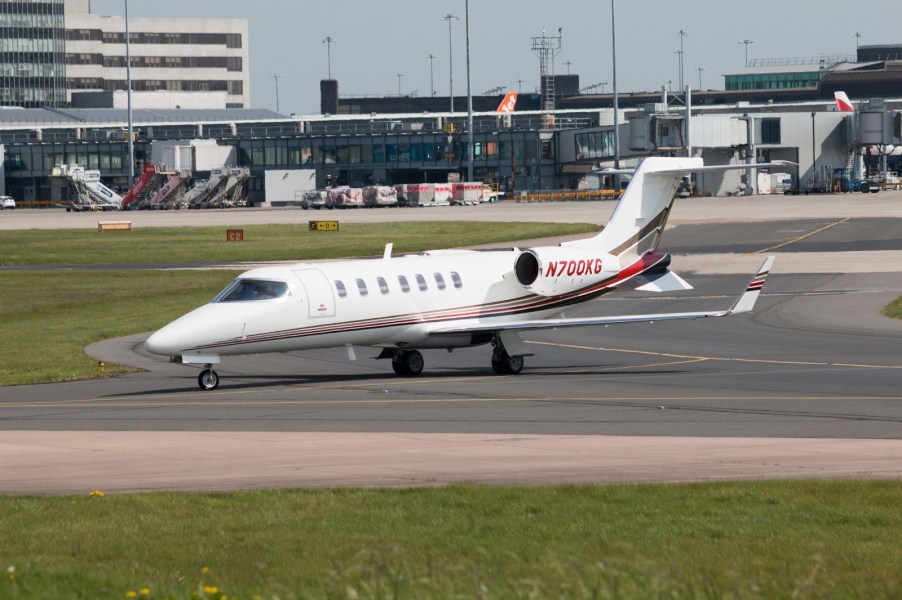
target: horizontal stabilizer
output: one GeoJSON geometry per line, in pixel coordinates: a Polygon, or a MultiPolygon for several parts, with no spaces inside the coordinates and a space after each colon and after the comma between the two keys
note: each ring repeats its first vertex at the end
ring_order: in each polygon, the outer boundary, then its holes
{"type": "Polygon", "coordinates": [[[675,273],[668,269],[662,272],[640,275],[630,281],[635,284],[641,284],[634,289],[641,291],[658,292],[668,292],[694,289],[691,285],[675,273]]]}
{"type": "Polygon", "coordinates": [[[666,175],[713,172],[719,172],[737,170],[773,168],[779,168],[784,169],[798,166],[798,164],[790,161],[778,160],[764,163],[737,164],[729,165],[717,165],[701,166],[678,169],[654,169],[646,171],[646,175],[666,175]]]}

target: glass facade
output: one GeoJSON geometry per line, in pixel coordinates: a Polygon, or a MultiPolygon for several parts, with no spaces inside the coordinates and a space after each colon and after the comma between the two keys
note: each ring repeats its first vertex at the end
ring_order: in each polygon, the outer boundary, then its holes
{"type": "Polygon", "coordinates": [[[574,136],[576,147],[575,155],[577,160],[596,159],[604,159],[614,157],[614,135],[613,131],[596,131],[583,134],[578,134],[574,136]]]}
{"type": "Polygon", "coordinates": [[[0,105],[29,107],[48,106],[64,106],[66,101],[65,38],[64,0],[0,1],[0,105]]]}
{"type": "Polygon", "coordinates": [[[789,89],[793,88],[816,87],[821,78],[820,71],[810,72],[746,74],[742,75],[725,75],[725,90],[731,90],[789,89]]]}

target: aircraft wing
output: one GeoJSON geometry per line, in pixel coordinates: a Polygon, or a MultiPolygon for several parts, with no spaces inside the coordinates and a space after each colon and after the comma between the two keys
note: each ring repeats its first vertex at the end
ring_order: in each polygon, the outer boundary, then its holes
{"type": "Polygon", "coordinates": [[[493,324],[480,324],[440,328],[430,331],[430,335],[440,335],[547,329],[578,326],[605,325],[684,319],[695,319],[711,317],[722,317],[751,311],[758,297],[775,258],[771,256],[766,259],[746,288],[729,309],[715,311],[647,314],[597,317],[526,320],[493,324]]]}

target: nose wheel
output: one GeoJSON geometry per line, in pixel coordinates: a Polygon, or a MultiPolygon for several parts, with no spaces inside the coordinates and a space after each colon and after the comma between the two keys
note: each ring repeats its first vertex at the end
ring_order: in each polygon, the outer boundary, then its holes
{"type": "Polygon", "coordinates": [[[201,390],[208,391],[216,389],[219,384],[219,376],[208,364],[205,369],[201,371],[198,377],[198,383],[201,390]]]}

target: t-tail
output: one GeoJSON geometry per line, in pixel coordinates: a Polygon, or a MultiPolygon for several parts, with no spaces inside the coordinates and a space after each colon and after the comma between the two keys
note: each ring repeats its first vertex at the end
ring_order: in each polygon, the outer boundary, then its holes
{"type": "Polygon", "coordinates": [[[563,245],[598,250],[620,258],[638,257],[657,249],[682,178],[703,167],[703,160],[698,157],[651,157],[645,159],[639,164],[608,223],[600,234],[592,238],[567,243],[563,245]]]}
{"type": "Polygon", "coordinates": [[[621,264],[631,264],[634,259],[656,251],[658,247],[682,179],[698,172],[720,172],[732,170],[747,170],[776,167],[784,169],[795,164],[787,161],[774,161],[767,163],[705,166],[701,157],[651,157],[642,160],[632,174],[632,178],[605,228],[596,237],[563,243],[563,246],[592,250],[605,253],[620,259],[621,264]]]}

